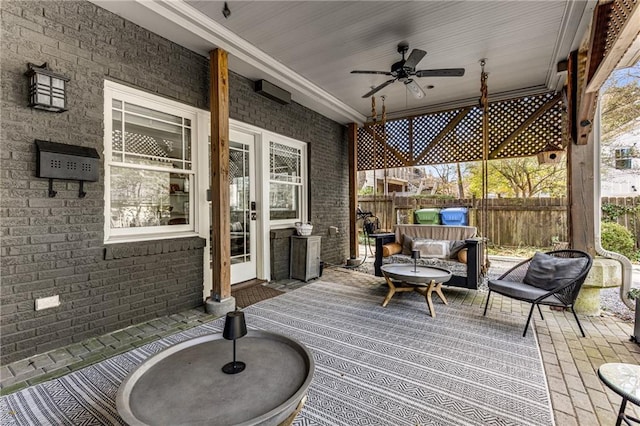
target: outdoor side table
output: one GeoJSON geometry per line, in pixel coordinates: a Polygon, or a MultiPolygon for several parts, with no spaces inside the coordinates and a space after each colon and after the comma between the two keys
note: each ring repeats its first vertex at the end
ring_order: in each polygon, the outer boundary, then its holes
{"type": "Polygon", "coordinates": [[[631,364],[621,363],[607,363],[600,366],[598,370],[598,375],[605,385],[623,398],[618,415],[616,426],[620,426],[623,421],[628,425],[632,425],[630,421],[640,424],[640,419],[625,414],[626,405],[628,401],[640,406],[640,366],[631,364]]]}

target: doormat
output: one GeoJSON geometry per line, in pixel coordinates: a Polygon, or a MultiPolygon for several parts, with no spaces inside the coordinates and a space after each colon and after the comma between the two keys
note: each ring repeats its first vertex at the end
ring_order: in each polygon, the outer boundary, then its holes
{"type": "Polygon", "coordinates": [[[231,294],[236,300],[236,304],[238,308],[244,308],[258,302],[278,296],[284,293],[284,292],[259,284],[254,285],[236,290],[232,289],[231,294]]]}

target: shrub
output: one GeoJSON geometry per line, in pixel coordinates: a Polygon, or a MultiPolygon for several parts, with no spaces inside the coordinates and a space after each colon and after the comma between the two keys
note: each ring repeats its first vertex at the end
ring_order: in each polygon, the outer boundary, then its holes
{"type": "Polygon", "coordinates": [[[636,260],[635,242],[632,234],[628,229],[623,226],[613,222],[601,222],[601,237],[602,247],[607,250],[619,253],[627,257],[632,260],[636,260]]]}

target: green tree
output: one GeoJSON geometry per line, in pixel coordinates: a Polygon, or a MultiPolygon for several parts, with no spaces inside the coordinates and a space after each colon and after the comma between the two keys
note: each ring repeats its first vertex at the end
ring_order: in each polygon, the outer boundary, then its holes
{"type": "Polygon", "coordinates": [[[601,111],[601,132],[603,136],[603,142],[615,136],[626,124],[631,122],[640,116],[640,62],[634,66],[615,72],[607,81],[602,90],[601,95],[601,102],[602,106],[601,111]]]}
{"type": "MultiPolygon", "coordinates": [[[[533,157],[522,157],[509,159],[494,160],[488,161],[488,193],[495,194],[501,197],[530,198],[545,194],[555,197],[566,196],[566,163],[563,161],[559,163],[539,165],[537,159],[533,157]]],[[[481,163],[477,162],[472,165],[469,170],[468,184],[470,192],[474,197],[482,198],[482,170],[481,163]]]]}

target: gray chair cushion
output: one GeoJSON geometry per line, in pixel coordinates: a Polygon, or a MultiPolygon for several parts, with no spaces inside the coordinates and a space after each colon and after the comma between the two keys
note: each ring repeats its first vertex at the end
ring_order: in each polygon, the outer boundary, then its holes
{"type": "Polygon", "coordinates": [[[588,263],[588,259],[583,257],[579,258],[564,258],[548,255],[544,253],[537,252],[532,259],[525,275],[523,282],[532,286],[549,291],[560,287],[576,279],[588,263]]]}
{"type": "MultiPolygon", "coordinates": [[[[527,284],[520,282],[516,282],[501,280],[489,280],[488,284],[489,289],[498,293],[515,299],[529,301],[534,301],[548,292],[548,290],[543,289],[527,284]]],[[[542,304],[564,306],[564,303],[559,300],[556,296],[552,295],[539,302],[542,304]]]]}

